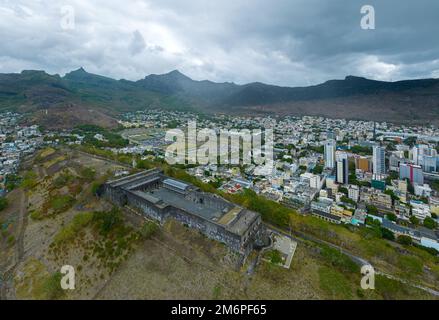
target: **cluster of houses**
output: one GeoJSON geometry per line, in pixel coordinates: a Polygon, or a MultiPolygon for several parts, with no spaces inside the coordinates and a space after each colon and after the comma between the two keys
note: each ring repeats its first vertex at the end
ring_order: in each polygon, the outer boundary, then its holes
{"type": "Polygon", "coordinates": [[[0,196],[5,195],[6,191],[6,183],[9,176],[17,173],[21,161],[24,156],[33,154],[37,148],[42,144],[42,135],[37,126],[35,125],[28,126],[19,124],[19,122],[22,118],[22,115],[11,112],[5,112],[0,114],[0,196]]]}

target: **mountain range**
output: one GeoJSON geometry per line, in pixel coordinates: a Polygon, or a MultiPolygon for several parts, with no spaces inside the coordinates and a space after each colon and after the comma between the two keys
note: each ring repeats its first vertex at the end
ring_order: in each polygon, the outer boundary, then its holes
{"type": "Polygon", "coordinates": [[[229,82],[219,83],[206,80],[200,81],[193,80],[177,70],[161,75],[151,74],[138,81],[118,80],[90,73],[81,68],[62,76],[48,74],[44,71],[26,70],[20,73],[0,74],[0,110],[16,110],[22,112],[28,112],[31,116],[29,120],[49,127],[58,128],[70,127],[82,123],[91,123],[109,127],[116,126],[115,116],[122,112],[140,110],[151,108],[164,108],[176,110],[188,110],[209,113],[224,113],[246,115],[310,115],[340,118],[415,123],[430,123],[439,124],[439,79],[425,79],[390,82],[372,80],[360,77],[348,76],[342,80],[330,80],[318,85],[303,87],[283,87],[256,82],[242,85],[229,82]]]}

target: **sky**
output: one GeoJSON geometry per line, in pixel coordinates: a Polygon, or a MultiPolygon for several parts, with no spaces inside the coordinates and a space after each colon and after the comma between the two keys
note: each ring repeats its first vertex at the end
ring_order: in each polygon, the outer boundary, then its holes
{"type": "Polygon", "coordinates": [[[128,0],[124,1],[108,0],[0,0],[0,72],[7,73],[31,69],[44,70],[51,74],[62,74],[83,67],[90,72],[118,79],[138,80],[150,74],[162,74],[176,69],[196,80],[207,79],[218,82],[234,82],[239,84],[258,82],[288,86],[307,86],[352,75],[387,81],[421,78],[439,78],[439,1],[433,0],[223,0],[128,0]],[[366,13],[360,11],[364,5],[373,6],[375,15],[375,29],[362,29],[361,22],[366,13]]]}

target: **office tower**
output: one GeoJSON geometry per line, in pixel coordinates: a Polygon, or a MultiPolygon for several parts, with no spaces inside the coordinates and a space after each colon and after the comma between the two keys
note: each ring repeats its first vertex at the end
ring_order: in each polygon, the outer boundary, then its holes
{"type": "Polygon", "coordinates": [[[336,162],[336,179],[337,183],[344,184],[348,184],[348,176],[349,172],[348,163],[348,159],[347,154],[341,154],[336,162]]]}
{"type": "Polygon", "coordinates": [[[424,172],[432,173],[437,171],[437,156],[424,156],[423,158],[422,165],[424,172]]]}
{"type": "Polygon", "coordinates": [[[366,157],[358,157],[360,158],[356,158],[356,168],[363,171],[364,172],[369,172],[370,170],[370,162],[368,158],[366,157]]]}
{"type": "Polygon", "coordinates": [[[373,160],[372,158],[373,164],[373,174],[376,176],[380,176],[384,174],[385,174],[385,150],[383,147],[379,146],[374,146],[373,149],[373,160]]]}
{"type": "Polygon", "coordinates": [[[424,144],[419,144],[415,146],[414,146],[411,151],[412,160],[415,165],[419,165],[423,166],[425,157],[436,157],[437,155],[437,151],[429,146],[424,144]]]}
{"type": "Polygon", "coordinates": [[[335,158],[336,144],[335,140],[329,140],[325,142],[324,147],[324,154],[325,168],[328,168],[333,169],[335,165],[335,158]]]}
{"type": "Polygon", "coordinates": [[[400,165],[400,179],[409,179],[412,184],[416,183],[418,184],[422,184],[424,183],[424,179],[422,169],[422,167],[417,165],[403,163],[401,164],[400,165]]]}

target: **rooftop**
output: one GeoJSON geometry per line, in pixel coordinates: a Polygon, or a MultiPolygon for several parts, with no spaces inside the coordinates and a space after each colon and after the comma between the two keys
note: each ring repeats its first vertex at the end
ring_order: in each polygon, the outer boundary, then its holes
{"type": "MultiPolygon", "coordinates": [[[[211,220],[215,220],[220,218],[224,214],[221,210],[216,207],[212,206],[207,203],[199,204],[201,203],[196,203],[171,190],[162,187],[148,192],[146,194],[154,197],[161,200],[165,203],[184,210],[190,213],[193,213],[206,219],[211,220]]],[[[227,210],[227,206],[223,207],[227,210]]]]}

